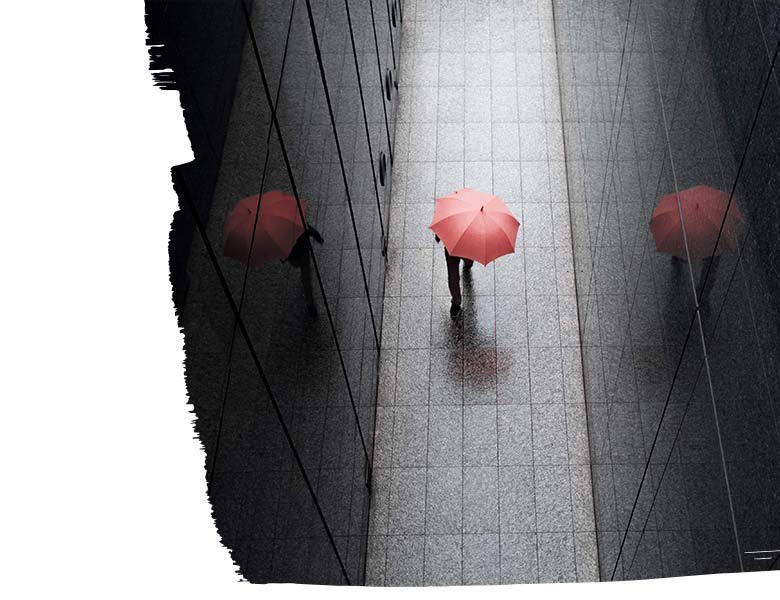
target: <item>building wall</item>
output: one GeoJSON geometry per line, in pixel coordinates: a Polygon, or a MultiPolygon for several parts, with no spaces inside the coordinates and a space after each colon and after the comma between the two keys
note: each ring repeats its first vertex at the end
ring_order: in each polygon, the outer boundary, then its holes
{"type": "MultiPolygon", "coordinates": [[[[400,5],[392,0],[321,0],[260,0],[253,2],[250,18],[253,35],[245,35],[224,145],[217,164],[185,165],[174,169],[174,183],[185,207],[202,191],[199,174],[214,167],[218,174],[202,236],[196,231],[188,258],[189,292],[180,316],[185,337],[187,384],[199,436],[206,451],[206,470],[216,526],[244,577],[253,582],[363,583],[379,352],[396,99],[394,61],[400,39],[400,5]],[[230,211],[241,198],[274,190],[296,196],[302,203],[307,223],[322,234],[324,244],[313,243],[311,277],[317,316],[307,311],[301,270],[281,260],[248,269],[242,261],[223,256],[223,226],[230,211]],[[240,320],[226,298],[225,287],[237,306],[240,320]],[[274,108],[279,130],[272,122],[274,108]]],[[[230,19],[237,13],[246,32],[247,26],[240,1],[184,2],[176,15],[210,5],[212,23],[230,19]]],[[[220,77],[204,49],[190,57],[205,79],[220,77]]]]}
{"type": "MultiPolygon", "coordinates": [[[[602,579],[624,579],[777,568],[778,549],[780,489],[780,336],[780,289],[777,263],[780,235],[778,204],[778,111],[780,92],[772,65],[778,43],[780,6],[772,2],[689,2],[638,0],[554,1],[577,288],[599,548],[602,579]],[[725,192],[744,218],[735,248],[716,261],[689,259],[675,262],[658,251],[648,225],[661,196],[680,193],[700,184],[725,192]]],[[[696,235],[693,222],[684,229],[691,241],[696,235]]],[[[690,242],[682,258],[690,259],[690,242]]],[[[723,239],[711,251],[721,252],[723,239]]]]}

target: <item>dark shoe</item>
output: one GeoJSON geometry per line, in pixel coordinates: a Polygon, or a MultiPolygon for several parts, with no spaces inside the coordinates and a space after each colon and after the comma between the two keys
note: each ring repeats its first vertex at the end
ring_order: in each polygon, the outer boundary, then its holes
{"type": "Polygon", "coordinates": [[[454,302],[451,306],[450,310],[450,314],[452,318],[455,318],[460,312],[461,307],[460,304],[454,304],[454,302]]]}

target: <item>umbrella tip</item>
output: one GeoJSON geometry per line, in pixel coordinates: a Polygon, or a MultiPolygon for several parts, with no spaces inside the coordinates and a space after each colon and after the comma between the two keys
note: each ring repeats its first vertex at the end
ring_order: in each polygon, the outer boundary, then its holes
{"type": "Polygon", "coordinates": [[[484,210],[484,205],[482,205],[480,209],[481,212],[485,211],[484,210]]]}

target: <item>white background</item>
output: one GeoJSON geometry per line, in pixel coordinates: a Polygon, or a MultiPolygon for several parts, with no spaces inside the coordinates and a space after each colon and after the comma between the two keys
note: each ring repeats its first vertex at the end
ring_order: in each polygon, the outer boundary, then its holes
{"type": "Polygon", "coordinates": [[[45,1],[4,3],[0,15],[0,44],[4,82],[0,98],[1,207],[0,216],[0,461],[0,595],[6,598],[56,596],[101,597],[228,597],[316,593],[324,597],[354,594],[375,596],[537,598],[707,595],[713,597],[778,592],[780,573],[699,577],[645,582],[408,590],[353,589],[294,586],[251,586],[240,579],[215,530],[205,492],[204,455],[194,433],[183,380],[183,340],[176,323],[168,278],[167,238],[176,201],[170,181],[170,167],[192,159],[177,93],[154,88],[148,68],[143,2],[118,1],[45,1]]]}

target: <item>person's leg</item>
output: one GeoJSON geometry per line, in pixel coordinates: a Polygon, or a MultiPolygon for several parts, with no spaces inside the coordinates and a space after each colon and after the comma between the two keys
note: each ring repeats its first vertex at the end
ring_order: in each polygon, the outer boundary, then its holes
{"type": "MultiPolygon", "coordinates": [[[[460,258],[450,256],[445,253],[448,275],[448,284],[452,299],[452,303],[453,307],[460,307],[462,298],[461,299],[459,266],[460,258]]],[[[457,315],[457,310],[453,312],[457,315]]]]}
{"type": "Polygon", "coordinates": [[[709,296],[714,283],[717,270],[720,260],[720,255],[703,259],[700,271],[697,291],[700,293],[700,303],[705,309],[709,309],[709,296]],[[709,275],[706,274],[709,267],[709,275]],[[707,278],[705,284],[705,275],[707,278]]]}
{"type": "Polygon", "coordinates": [[[473,267],[474,261],[470,259],[462,259],[464,263],[464,267],[465,269],[469,269],[473,267]]]}
{"type": "Polygon", "coordinates": [[[307,256],[306,260],[302,261],[300,266],[302,283],[304,292],[304,295],[307,307],[310,313],[316,314],[317,310],[314,301],[311,277],[310,259],[307,256]]]}

